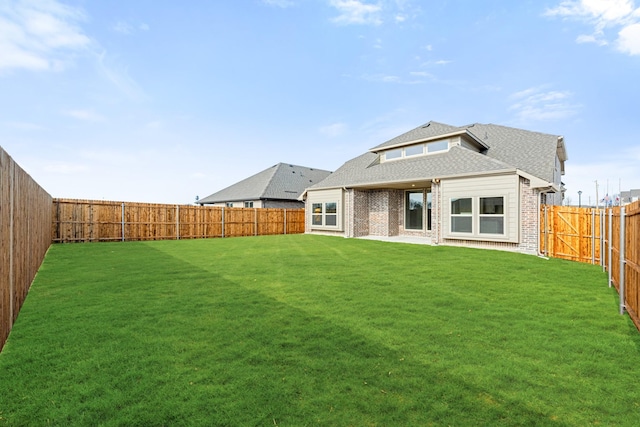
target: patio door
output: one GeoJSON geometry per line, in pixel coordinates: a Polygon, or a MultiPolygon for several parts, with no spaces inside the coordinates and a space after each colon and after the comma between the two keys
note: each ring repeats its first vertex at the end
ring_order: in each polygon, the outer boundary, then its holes
{"type": "Polygon", "coordinates": [[[404,228],[408,230],[423,230],[426,224],[427,230],[431,230],[431,193],[430,189],[422,190],[409,190],[405,192],[405,217],[404,228]]]}

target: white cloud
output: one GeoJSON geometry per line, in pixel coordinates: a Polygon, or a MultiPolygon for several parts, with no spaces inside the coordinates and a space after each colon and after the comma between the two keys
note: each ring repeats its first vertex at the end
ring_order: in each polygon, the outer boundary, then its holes
{"type": "Polygon", "coordinates": [[[109,81],[122,93],[130,99],[140,101],[147,97],[136,81],[129,75],[128,68],[120,64],[113,58],[108,55],[106,51],[101,52],[103,53],[96,54],[96,62],[98,69],[105,78],[109,81]]]}
{"type": "Polygon", "coordinates": [[[83,121],[92,122],[103,122],[107,119],[103,116],[90,110],[68,110],[63,112],[63,114],[70,117],[83,121]]]}
{"type": "Polygon", "coordinates": [[[130,35],[136,32],[136,30],[143,31],[148,31],[150,28],[148,24],[144,23],[138,25],[137,27],[130,23],[122,20],[117,22],[113,25],[112,30],[118,33],[125,35],[130,35]]]}
{"type": "Polygon", "coordinates": [[[349,127],[344,123],[339,122],[335,123],[321,127],[319,128],[319,132],[324,135],[330,137],[337,137],[345,134],[349,127]]]}
{"type": "Polygon", "coordinates": [[[112,27],[115,32],[123,34],[128,35],[133,33],[133,27],[128,23],[123,21],[119,21],[112,27]]]}
{"type": "Polygon", "coordinates": [[[579,35],[576,40],[579,43],[595,43],[602,46],[611,44],[607,37],[607,29],[611,28],[618,29],[618,38],[613,43],[620,52],[632,55],[640,55],[640,8],[636,8],[634,0],[569,0],[561,2],[558,6],[546,10],[544,15],[550,17],[559,17],[581,21],[593,27],[593,34],[579,35]]]}
{"type": "Polygon", "coordinates": [[[640,23],[636,23],[625,27],[618,33],[618,39],[616,44],[616,48],[620,51],[627,54],[632,55],[640,55],[640,23]]]}
{"type": "Polygon", "coordinates": [[[597,35],[591,34],[593,35],[580,35],[576,38],[576,42],[580,44],[585,43],[594,43],[599,45],[602,46],[609,44],[608,42],[600,37],[595,36],[597,35]]]}
{"type": "Polygon", "coordinates": [[[65,5],[54,0],[17,0],[0,3],[0,69],[61,70],[70,59],[70,55],[74,52],[88,48],[91,44],[91,40],[85,35],[78,24],[85,20],[85,14],[79,9],[65,5]]]}
{"type": "Polygon", "coordinates": [[[509,110],[514,111],[517,117],[520,122],[543,121],[566,119],[573,116],[578,112],[580,105],[571,102],[572,93],[565,91],[545,91],[543,87],[534,87],[512,94],[510,98],[515,102],[510,106],[509,110]]]}
{"type": "Polygon", "coordinates": [[[369,4],[359,0],[330,0],[330,5],[338,10],[340,14],[336,17],[332,19],[333,22],[346,25],[353,24],[364,24],[379,25],[383,22],[380,16],[382,10],[382,6],[378,4],[369,4]]]}

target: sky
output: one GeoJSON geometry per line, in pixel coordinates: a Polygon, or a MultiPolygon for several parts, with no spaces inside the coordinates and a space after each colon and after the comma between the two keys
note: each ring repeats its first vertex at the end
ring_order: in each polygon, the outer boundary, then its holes
{"type": "Polygon", "coordinates": [[[281,162],[334,171],[345,162],[394,137],[432,120],[458,126],[474,123],[490,123],[564,136],[569,157],[564,178],[567,204],[594,204],[606,194],[640,187],[640,5],[631,0],[420,0],[260,0],[212,1],[120,0],[0,0],[0,144],[52,197],[143,202],[188,204],[281,162]]]}

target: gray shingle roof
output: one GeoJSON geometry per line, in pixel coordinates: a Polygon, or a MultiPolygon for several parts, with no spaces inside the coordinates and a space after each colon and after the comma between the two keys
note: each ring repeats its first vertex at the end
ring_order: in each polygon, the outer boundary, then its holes
{"type": "Polygon", "coordinates": [[[369,152],[349,161],[321,182],[309,188],[312,189],[361,186],[408,181],[428,180],[438,178],[478,174],[519,169],[552,184],[554,180],[555,162],[559,136],[490,124],[475,124],[459,127],[452,126],[432,121],[375,147],[369,152]],[[387,162],[380,162],[380,155],[375,152],[383,148],[409,142],[429,139],[453,133],[462,133],[482,142],[487,148],[482,154],[456,145],[446,152],[387,162]]]}
{"type": "Polygon", "coordinates": [[[456,132],[464,131],[464,128],[457,127],[433,121],[427,123],[398,136],[375,147],[374,150],[399,144],[412,141],[423,140],[456,132]]]}
{"type": "Polygon", "coordinates": [[[321,181],[329,175],[330,171],[283,163],[279,163],[269,168],[228,187],[199,200],[198,204],[206,204],[233,201],[241,201],[265,199],[275,200],[296,200],[306,188],[321,181]]]}
{"type": "Polygon", "coordinates": [[[416,181],[472,174],[480,171],[485,172],[515,170],[513,167],[497,160],[461,147],[452,147],[449,151],[426,156],[422,156],[404,160],[380,163],[378,154],[372,153],[366,153],[346,163],[332,174],[310,189],[374,185],[407,181],[416,181]]]}

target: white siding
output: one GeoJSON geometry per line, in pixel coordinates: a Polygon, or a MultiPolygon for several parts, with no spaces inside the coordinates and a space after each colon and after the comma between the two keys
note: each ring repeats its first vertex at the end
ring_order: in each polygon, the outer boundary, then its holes
{"type": "Polygon", "coordinates": [[[312,229],[324,230],[343,231],[344,217],[344,201],[342,189],[332,189],[330,190],[311,190],[307,192],[306,217],[307,225],[312,229]],[[326,203],[329,202],[337,202],[337,225],[329,227],[327,226],[316,226],[312,225],[311,217],[313,213],[311,207],[315,203],[326,203]]]}
{"type": "Polygon", "coordinates": [[[515,174],[505,175],[442,180],[442,234],[445,239],[453,239],[499,241],[517,243],[519,242],[519,225],[520,221],[519,210],[519,177],[515,174]],[[478,209],[480,197],[504,197],[504,235],[479,234],[479,228],[478,209]],[[456,198],[473,198],[473,233],[452,233],[450,221],[451,199],[456,198]]]}

